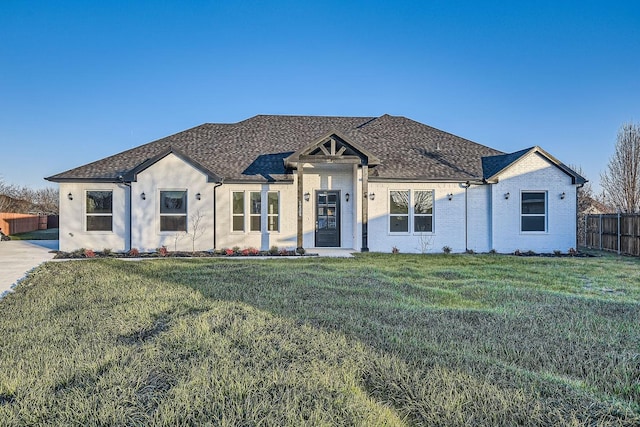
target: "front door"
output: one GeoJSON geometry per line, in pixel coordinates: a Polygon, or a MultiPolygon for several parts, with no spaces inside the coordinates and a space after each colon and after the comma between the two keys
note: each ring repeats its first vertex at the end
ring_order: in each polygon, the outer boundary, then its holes
{"type": "Polygon", "coordinates": [[[340,191],[316,191],[316,219],[315,242],[316,247],[340,247],[340,191]]]}

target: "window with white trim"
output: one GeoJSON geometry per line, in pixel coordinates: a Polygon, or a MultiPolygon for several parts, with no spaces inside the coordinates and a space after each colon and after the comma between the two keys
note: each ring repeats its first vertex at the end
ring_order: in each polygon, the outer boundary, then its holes
{"type": "Polygon", "coordinates": [[[542,192],[527,191],[521,193],[521,232],[546,232],[547,216],[547,192],[542,192]]]}
{"type": "Polygon", "coordinates": [[[413,205],[414,209],[413,214],[413,230],[417,233],[428,233],[433,232],[433,191],[426,191],[416,190],[414,193],[414,201],[413,205]]]}
{"type": "Polygon", "coordinates": [[[232,230],[241,232],[244,231],[244,217],[245,213],[244,200],[244,192],[242,191],[240,192],[232,192],[232,230]]]}
{"type": "Polygon", "coordinates": [[[390,214],[390,227],[389,231],[392,233],[407,233],[409,230],[409,196],[410,194],[408,190],[400,191],[395,190],[389,192],[390,214]]]}
{"type": "Polygon", "coordinates": [[[160,231],[162,232],[187,231],[187,190],[181,191],[160,191],[160,231]]]}
{"type": "Polygon", "coordinates": [[[113,219],[113,192],[110,190],[104,190],[100,191],[86,191],[86,231],[112,231],[113,219]]]}
{"type": "Polygon", "coordinates": [[[250,231],[261,231],[261,192],[249,192],[250,208],[249,219],[250,217],[250,231]]]}
{"type": "Polygon", "coordinates": [[[409,233],[411,229],[413,233],[433,233],[433,220],[434,194],[433,190],[393,190],[389,192],[389,233],[409,233]]]}
{"type": "Polygon", "coordinates": [[[275,191],[276,192],[267,192],[267,217],[268,231],[279,231],[279,192],[275,191]]]}

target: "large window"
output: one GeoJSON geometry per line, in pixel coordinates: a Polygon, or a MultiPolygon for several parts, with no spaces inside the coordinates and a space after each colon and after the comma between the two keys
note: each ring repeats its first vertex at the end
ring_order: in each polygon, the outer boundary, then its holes
{"type": "Polygon", "coordinates": [[[244,232],[247,228],[246,220],[248,220],[248,231],[253,232],[259,232],[264,231],[263,227],[263,223],[266,219],[267,231],[279,231],[279,194],[277,191],[273,192],[267,192],[265,203],[263,203],[263,193],[258,191],[237,191],[232,193],[232,231],[239,232],[244,232]]]}
{"type": "Polygon", "coordinates": [[[187,232],[187,191],[160,191],[160,232],[183,231],[187,232]]]}
{"type": "Polygon", "coordinates": [[[232,192],[232,231],[244,231],[244,215],[245,211],[244,206],[244,192],[232,192]]]}
{"type": "Polygon", "coordinates": [[[521,231],[526,232],[546,232],[546,192],[521,192],[521,231]]]}
{"type": "Polygon", "coordinates": [[[113,215],[113,191],[86,191],[86,231],[112,231],[113,215]]]}
{"type": "Polygon", "coordinates": [[[250,202],[250,231],[261,231],[261,192],[249,192],[250,202]]]}
{"type": "Polygon", "coordinates": [[[408,233],[411,229],[415,233],[429,233],[433,232],[433,190],[393,190],[389,192],[389,212],[390,216],[389,229],[390,233],[408,233]]]}
{"type": "Polygon", "coordinates": [[[279,231],[279,192],[267,192],[267,213],[268,231],[279,231]]]}

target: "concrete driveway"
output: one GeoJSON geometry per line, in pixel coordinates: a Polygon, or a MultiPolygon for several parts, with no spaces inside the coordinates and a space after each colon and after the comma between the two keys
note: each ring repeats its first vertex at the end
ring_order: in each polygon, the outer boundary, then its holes
{"type": "Polygon", "coordinates": [[[58,250],[58,240],[13,240],[0,242],[0,298],[12,289],[15,284],[24,277],[28,272],[42,263],[53,258],[55,254],[49,251],[58,250]]]}

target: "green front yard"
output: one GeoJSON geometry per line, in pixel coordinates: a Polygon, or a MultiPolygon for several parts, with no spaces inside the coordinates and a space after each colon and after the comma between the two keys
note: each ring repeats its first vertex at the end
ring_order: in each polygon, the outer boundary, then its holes
{"type": "Polygon", "coordinates": [[[45,264],[0,302],[0,420],[7,425],[407,425],[640,425],[640,261],[629,258],[527,258],[493,255],[389,255],[369,254],[350,259],[161,259],[139,262],[105,259],[45,264]]]}

